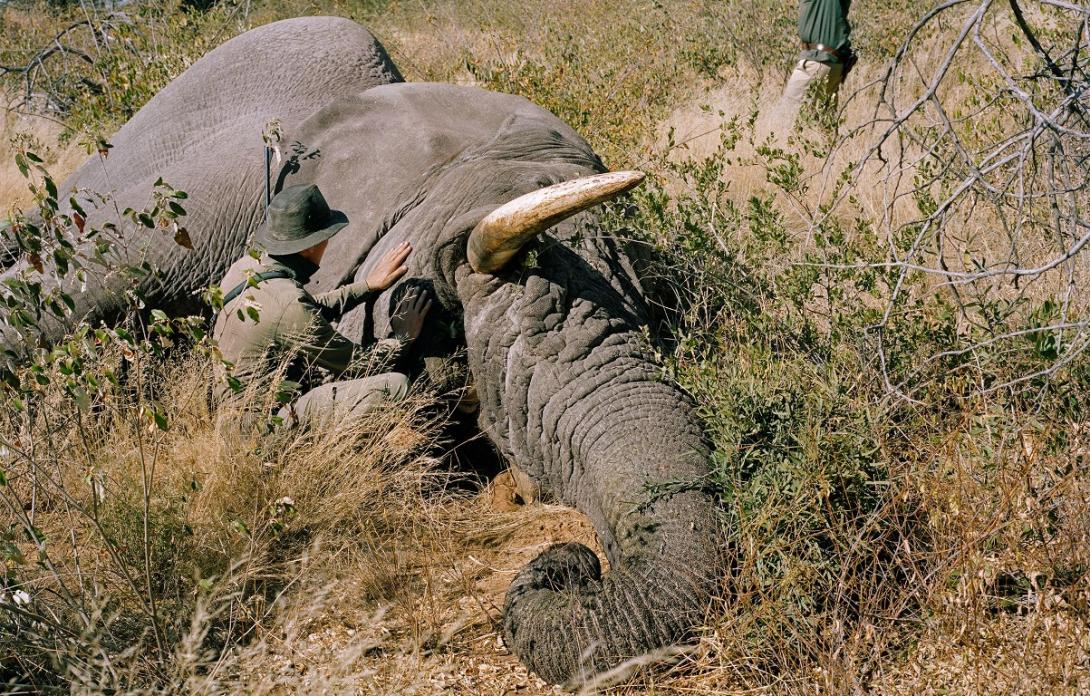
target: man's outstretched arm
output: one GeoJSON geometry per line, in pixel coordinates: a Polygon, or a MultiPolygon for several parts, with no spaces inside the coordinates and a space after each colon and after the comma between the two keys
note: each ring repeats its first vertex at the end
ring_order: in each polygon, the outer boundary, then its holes
{"type": "Polygon", "coordinates": [[[377,294],[386,289],[407,272],[407,268],[404,264],[412,249],[408,242],[404,242],[389,251],[370,273],[363,279],[326,293],[322,293],[314,298],[324,319],[331,322],[336,320],[363,302],[373,299],[377,294]]]}

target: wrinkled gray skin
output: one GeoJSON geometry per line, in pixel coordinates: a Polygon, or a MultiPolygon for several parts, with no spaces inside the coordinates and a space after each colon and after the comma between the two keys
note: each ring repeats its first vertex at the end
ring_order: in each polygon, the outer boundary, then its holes
{"type": "MultiPolygon", "coordinates": [[[[264,148],[261,135],[267,123],[277,118],[289,130],[330,100],[403,79],[383,48],[366,29],[348,20],[336,18],[304,18],[270,24],[227,42],[203,57],[150,101],[109,140],[113,147],[105,159],[92,155],[59,189],[63,202],[74,188],[89,214],[88,225],[96,229],[109,222],[122,225],[119,212],[129,207],[139,210],[150,204],[154,181],[161,176],[169,184],[188,193],[186,225],[196,251],[190,251],[174,243],[171,235],[148,232],[122,240],[119,263],[134,264],[144,260],[162,272],[162,279],[143,286],[151,302],[173,313],[200,309],[195,293],[221,277],[228,267],[244,253],[249,235],[264,218],[264,148]],[[90,193],[109,194],[113,200],[96,211],[90,193]]],[[[116,274],[88,284],[87,291],[76,296],[77,317],[107,318],[122,307],[117,290],[128,282],[116,274]]],[[[62,327],[50,326],[51,338],[59,336],[62,327]]]]}
{"type": "MultiPolygon", "coordinates": [[[[165,283],[148,291],[159,306],[193,310],[191,291],[214,281],[240,254],[259,221],[263,182],[260,133],[265,121],[278,115],[302,157],[275,173],[279,186],[316,182],[333,205],[346,211],[352,224],[334,238],[311,289],[320,291],[364,275],[385,250],[407,239],[415,246],[406,278],[379,298],[372,327],[349,315],[340,327],[351,334],[386,335],[390,302],[411,282],[431,285],[442,305],[432,324],[447,318],[462,329],[471,372],[481,399],[479,425],[507,459],[540,485],[542,497],[576,507],[592,521],[607,553],[611,570],[602,577],[595,553],[578,544],[556,544],[516,575],[507,596],[503,624],[507,644],[527,665],[548,681],[577,683],[635,656],[683,641],[701,624],[724,572],[714,501],[697,487],[674,484],[698,481],[708,473],[709,449],[691,403],[640,347],[646,312],[638,281],[616,241],[600,233],[594,209],[554,226],[534,246],[536,262],[518,260],[498,275],[474,274],[466,262],[466,237],[477,221],[500,204],[545,185],[604,170],[600,160],[570,127],[522,98],[451,85],[402,83],[377,42],[347,19],[307,18],[268,25],[235,39],[204,58],[157,96],[114,139],[106,183],[93,159],[63,185],[116,188],[125,205],[142,202],[157,175],[188,193],[189,225],[196,248],[189,252],[164,239],[150,254],[165,272],[165,283]],[[297,71],[294,81],[268,75],[297,71]]],[[[93,317],[109,313],[111,288],[102,287],[80,308],[93,317]]]]}

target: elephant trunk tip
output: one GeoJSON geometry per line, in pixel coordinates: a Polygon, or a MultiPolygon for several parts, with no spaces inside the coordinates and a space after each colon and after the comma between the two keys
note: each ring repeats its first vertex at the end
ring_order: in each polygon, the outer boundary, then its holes
{"type": "Polygon", "coordinates": [[[535,672],[551,683],[568,682],[579,667],[580,656],[564,630],[543,630],[539,622],[545,616],[553,618],[569,615],[580,596],[601,584],[601,564],[596,554],[585,545],[575,542],[552,544],[519,572],[508,590],[505,601],[503,627],[505,644],[535,672]]]}
{"type": "Polygon", "coordinates": [[[521,595],[534,590],[543,589],[554,591],[573,590],[601,580],[601,566],[597,555],[585,545],[575,542],[552,544],[522,570],[513,582],[508,592],[507,603],[513,603],[521,595]]]}
{"type": "Polygon", "coordinates": [[[577,542],[552,545],[518,574],[507,593],[504,607],[503,630],[506,646],[535,673],[550,683],[574,687],[598,683],[649,665],[671,660],[680,651],[685,652],[694,642],[720,584],[719,566],[711,563],[706,554],[685,554],[691,565],[660,557],[630,557],[603,577],[599,560],[592,550],[577,542]]]}

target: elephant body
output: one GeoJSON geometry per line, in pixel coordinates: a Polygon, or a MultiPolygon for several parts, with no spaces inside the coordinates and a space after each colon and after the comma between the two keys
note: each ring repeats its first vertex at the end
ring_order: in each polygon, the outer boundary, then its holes
{"type": "MultiPolygon", "coordinates": [[[[178,310],[192,308],[192,291],[213,282],[240,256],[261,219],[264,181],[260,132],[270,117],[285,123],[284,161],[274,174],[274,187],[315,182],[333,207],[346,212],[351,224],[333,240],[309,289],[317,293],[365,275],[383,251],[407,239],[414,245],[407,275],[377,301],[372,323],[350,314],[340,326],[348,335],[388,335],[390,302],[411,282],[431,286],[442,308],[431,323],[457,326],[458,332],[432,332],[430,343],[448,350],[464,347],[481,402],[479,425],[506,458],[539,485],[543,497],[574,506],[589,517],[603,542],[611,568],[603,577],[593,551],[576,544],[555,545],[519,573],[508,592],[503,623],[507,645],[536,672],[552,682],[580,682],[627,659],[685,640],[700,625],[724,575],[716,503],[699,485],[708,473],[709,447],[691,402],[644,350],[641,337],[648,315],[638,280],[618,241],[603,233],[593,208],[558,223],[533,245],[534,253],[495,273],[475,272],[467,261],[466,240],[479,221],[505,202],[552,184],[604,172],[604,165],[571,127],[523,98],[453,85],[403,83],[381,47],[363,29],[345,19],[309,18],[271,24],[237,38],[202,59],[147,105],[113,140],[109,182],[97,176],[92,158],[63,188],[108,184],[122,195],[148,188],[158,176],[191,194],[187,204],[194,249],[172,248],[150,252],[164,274],[149,296],[158,306],[178,310]],[[272,36],[281,41],[278,57],[302,70],[331,73],[330,79],[305,81],[286,97],[279,78],[252,84],[246,114],[237,113],[236,93],[223,91],[219,70],[272,36]],[[310,66],[314,34],[343,49],[317,68],[310,66]],[[165,108],[186,111],[162,138],[153,135],[165,108]]],[[[82,312],[94,318],[109,310],[110,283],[102,283],[82,312]]]]}
{"type": "MultiPolygon", "coordinates": [[[[185,223],[196,253],[174,242],[172,237],[150,231],[126,235],[115,244],[118,264],[136,265],[144,260],[161,274],[141,287],[149,303],[176,314],[201,309],[196,293],[219,278],[242,255],[254,230],[263,221],[265,176],[263,132],[270,122],[278,119],[283,129],[293,128],[328,100],[403,79],[382,47],[366,29],[349,20],[330,16],[280,21],[236,37],[208,53],[154,97],[111,137],[107,156],[93,155],[60,186],[62,204],[73,193],[88,213],[87,226],[96,229],[109,222],[124,227],[120,214],[125,208],[142,209],[149,202],[155,181],[160,178],[187,194],[185,223]]],[[[119,291],[128,281],[109,273],[76,295],[75,318],[106,319],[119,308],[119,291]]],[[[50,328],[53,339],[65,327],[50,328]]],[[[11,272],[26,266],[17,262],[11,272]]]]}

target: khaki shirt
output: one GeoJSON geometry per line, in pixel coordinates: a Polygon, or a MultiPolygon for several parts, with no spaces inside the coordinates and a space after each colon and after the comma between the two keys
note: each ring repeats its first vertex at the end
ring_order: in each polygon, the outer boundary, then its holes
{"type": "MultiPolygon", "coordinates": [[[[217,317],[213,330],[213,336],[224,359],[231,364],[229,372],[245,386],[255,378],[266,374],[285,360],[290,361],[287,378],[299,382],[305,390],[318,381],[312,370],[316,365],[339,378],[365,348],[337,332],[330,322],[375,295],[363,280],[314,297],[303,287],[317,267],[296,255],[275,257],[265,256],[258,259],[246,255],[231,267],[219,285],[224,294],[258,273],[276,271],[290,274],[290,278],[275,278],[259,281],[255,287],[248,287],[237,297],[226,304],[217,317]],[[256,312],[256,321],[250,312],[256,312]]],[[[225,379],[219,390],[221,397],[230,397],[233,393],[225,379]]],[[[396,349],[397,339],[386,339],[383,348],[396,349]]]]}

